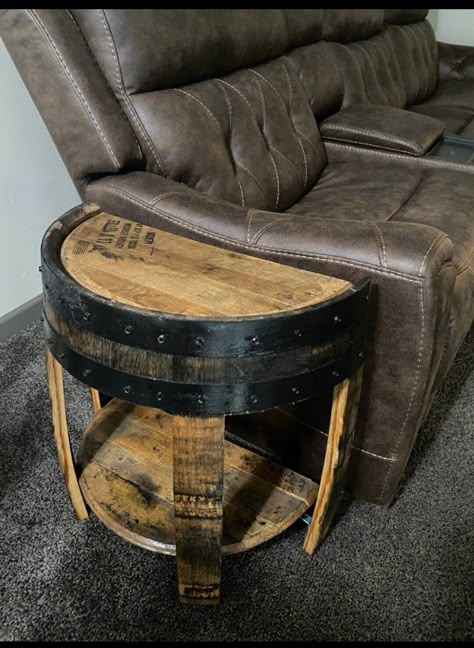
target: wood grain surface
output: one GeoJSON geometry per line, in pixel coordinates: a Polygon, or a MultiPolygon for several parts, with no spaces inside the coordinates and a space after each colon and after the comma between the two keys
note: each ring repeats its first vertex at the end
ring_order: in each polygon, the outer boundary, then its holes
{"type": "MultiPolygon", "coordinates": [[[[173,483],[173,417],[161,411],[113,400],[97,413],[86,430],[79,453],[82,471],[80,482],[83,493],[91,508],[102,521],[119,535],[140,546],[163,553],[176,554],[173,483]]],[[[281,533],[300,517],[316,500],[318,486],[313,481],[226,440],[224,444],[223,512],[222,552],[226,554],[241,552],[256,546],[281,533]]]]}
{"type": "Polygon", "coordinates": [[[340,499],[347,472],[347,466],[353,441],[362,381],[363,370],[361,366],[354,376],[336,385],[334,389],[330,423],[326,449],[318,496],[314,509],[312,520],[305,539],[304,550],[312,555],[324,539],[329,529],[340,499]]]}
{"type": "Polygon", "coordinates": [[[52,415],[54,434],[58,456],[58,461],[75,514],[79,522],[88,519],[88,514],[78,481],[70,443],[67,421],[63,381],[63,368],[48,350],[47,353],[47,363],[48,385],[52,409],[52,415]]]}
{"type": "Polygon", "coordinates": [[[175,526],[175,537],[179,596],[181,602],[207,605],[219,603],[220,599],[221,564],[222,553],[221,548],[223,513],[224,432],[224,417],[202,418],[195,418],[187,416],[175,416],[172,421],[173,435],[173,479],[175,526]]]}
{"type": "Polygon", "coordinates": [[[297,309],[326,300],[348,289],[351,284],[342,280],[245,255],[195,241],[105,213],[100,213],[79,225],[65,240],[61,252],[61,260],[68,273],[80,284],[102,296],[137,307],[184,315],[241,317],[268,314],[297,309]]]}

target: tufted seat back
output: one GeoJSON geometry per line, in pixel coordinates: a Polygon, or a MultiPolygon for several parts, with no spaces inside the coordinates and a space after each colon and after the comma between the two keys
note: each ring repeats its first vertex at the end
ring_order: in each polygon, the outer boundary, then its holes
{"type": "Polygon", "coordinates": [[[292,45],[311,41],[322,29],[322,12],[314,11],[294,14],[278,10],[260,12],[234,11],[230,22],[228,12],[190,11],[73,10],[73,15],[137,135],[146,157],[147,170],[174,179],[215,197],[254,208],[281,210],[291,205],[313,185],[326,163],[326,156],[315,120],[300,82],[293,68],[282,55],[292,45]]]}

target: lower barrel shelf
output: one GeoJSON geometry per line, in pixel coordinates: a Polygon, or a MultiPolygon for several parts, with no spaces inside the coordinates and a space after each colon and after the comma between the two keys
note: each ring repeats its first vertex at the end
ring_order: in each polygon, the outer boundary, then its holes
{"type": "MultiPolygon", "coordinates": [[[[113,399],[95,414],[85,432],[78,457],[81,490],[91,509],[104,524],[127,540],[150,550],[175,555],[173,481],[173,416],[162,411],[113,399]]],[[[238,553],[254,547],[274,537],[286,529],[313,505],[317,497],[318,485],[310,479],[226,440],[224,444],[224,508],[222,550],[224,554],[238,553]]]]}

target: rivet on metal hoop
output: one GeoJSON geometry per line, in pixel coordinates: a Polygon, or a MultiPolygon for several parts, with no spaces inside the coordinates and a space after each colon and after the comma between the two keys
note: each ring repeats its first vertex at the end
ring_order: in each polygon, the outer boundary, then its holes
{"type": "Polygon", "coordinates": [[[156,395],[156,399],[157,401],[161,401],[163,399],[164,395],[162,392],[158,392],[156,395]]]}
{"type": "Polygon", "coordinates": [[[341,323],[342,319],[339,315],[335,315],[333,319],[334,323],[337,324],[341,323]]]}
{"type": "Polygon", "coordinates": [[[202,346],[204,342],[204,339],[201,337],[197,337],[196,336],[195,341],[196,346],[202,346]]]}
{"type": "Polygon", "coordinates": [[[124,329],[125,334],[131,334],[133,327],[131,325],[127,325],[124,329]]]}
{"type": "Polygon", "coordinates": [[[85,377],[89,376],[92,372],[91,369],[84,369],[83,374],[84,378],[85,377]]]}
{"type": "Polygon", "coordinates": [[[257,396],[254,394],[253,394],[250,397],[250,402],[254,404],[255,404],[259,401],[258,400],[257,396]]]}
{"type": "Polygon", "coordinates": [[[130,385],[126,385],[123,389],[123,390],[125,394],[129,394],[132,390],[131,386],[130,385]]]}
{"type": "Polygon", "coordinates": [[[337,378],[340,376],[339,371],[337,370],[333,370],[332,373],[333,376],[337,378]]]}
{"type": "Polygon", "coordinates": [[[90,314],[90,313],[86,311],[83,315],[83,319],[86,321],[90,320],[91,315],[90,314]]]}
{"type": "Polygon", "coordinates": [[[165,340],[165,336],[164,334],[160,334],[157,338],[158,343],[162,344],[162,342],[163,344],[165,340]]]}

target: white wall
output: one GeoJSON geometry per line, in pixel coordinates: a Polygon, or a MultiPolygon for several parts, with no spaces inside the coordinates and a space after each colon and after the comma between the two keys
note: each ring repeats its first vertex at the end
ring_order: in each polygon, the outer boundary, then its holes
{"type": "Polygon", "coordinates": [[[64,212],[78,203],[80,199],[49,135],[1,40],[0,41],[0,262],[0,318],[42,292],[38,268],[40,261],[39,253],[41,238],[48,225],[64,212]]]}
{"type": "Polygon", "coordinates": [[[437,40],[443,42],[467,45],[474,45],[474,9],[432,9],[428,16],[436,35],[437,40]]]}

